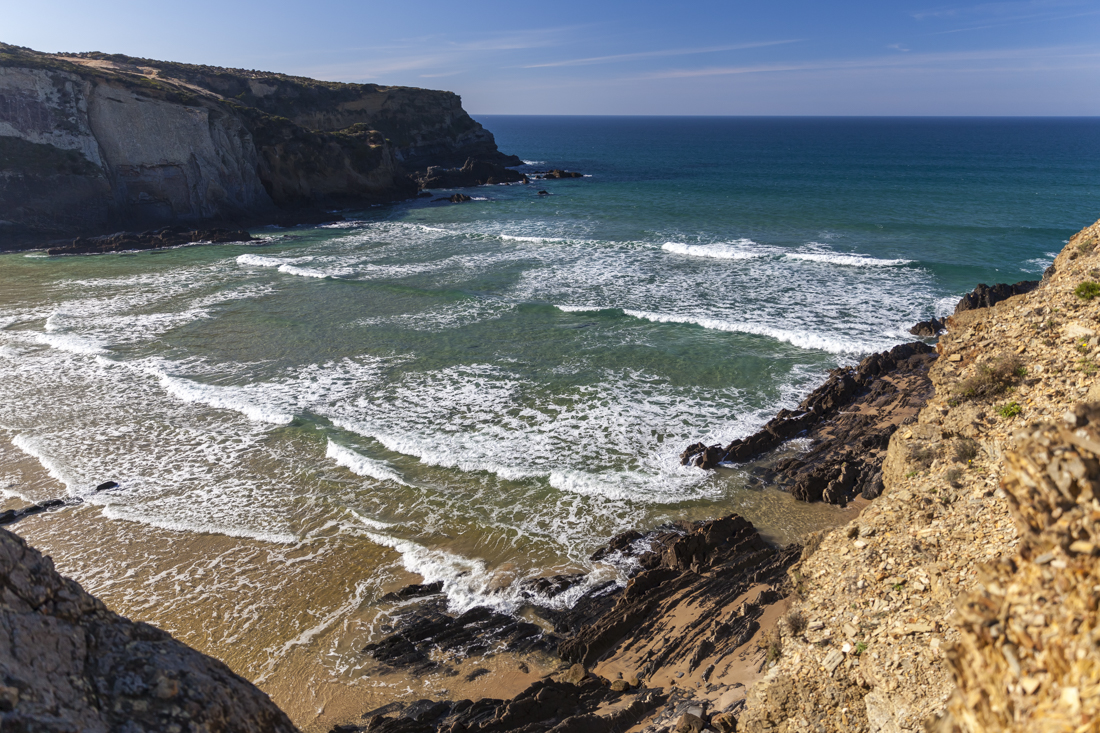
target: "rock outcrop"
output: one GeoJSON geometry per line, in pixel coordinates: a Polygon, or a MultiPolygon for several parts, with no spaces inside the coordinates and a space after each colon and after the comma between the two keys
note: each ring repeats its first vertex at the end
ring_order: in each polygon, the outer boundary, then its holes
{"type": "MultiPolygon", "coordinates": [[[[615,538],[593,556],[594,561],[614,556],[632,562],[635,569],[624,589],[609,581],[593,586],[567,610],[534,605],[523,611],[543,621],[538,625],[479,607],[458,615],[446,613],[441,602],[431,597],[439,587],[412,586],[399,597],[429,596],[419,609],[406,614],[399,629],[363,651],[388,666],[418,675],[435,669],[457,674],[446,666],[474,655],[554,649],[572,668],[552,680],[542,680],[511,700],[420,701],[365,713],[366,725],[337,726],[336,731],[423,732],[440,730],[622,731],[644,719],[648,728],[664,729],[688,712],[698,718],[732,721],[744,700],[744,688],[768,660],[767,640],[761,634],[780,612],[787,568],[801,556],[801,547],[776,548],[765,541],[748,521],[735,514],[712,521],[671,524],[648,533],[629,532],[615,538]]],[[[529,592],[553,597],[585,579],[571,574],[529,582],[529,592]]]]}
{"type": "Polygon", "coordinates": [[[1096,729],[1100,655],[1095,644],[1097,584],[1093,521],[1100,515],[1090,488],[1097,481],[1096,408],[1078,404],[1100,402],[1100,298],[1096,297],[1100,222],[1075,235],[1056,260],[1054,269],[1036,290],[981,309],[956,314],[937,346],[940,356],[929,371],[935,392],[916,420],[893,433],[883,466],[885,490],[852,524],[820,536],[815,551],[790,570],[797,595],[791,609],[804,623],[780,625],[783,654],[777,665],[751,689],[737,729],[774,733],[859,731],[901,733],[924,731],[1075,731],[1096,729]],[[996,379],[996,364],[1017,359],[1020,365],[1007,380],[996,379]]]}
{"type": "Polygon", "coordinates": [[[247,242],[253,239],[247,231],[241,230],[211,229],[189,229],[180,225],[137,233],[123,232],[96,237],[82,237],[74,239],[70,244],[47,249],[48,255],[83,254],[95,254],[163,248],[195,243],[214,243],[247,242]]]}
{"type": "Polygon", "coordinates": [[[919,341],[864,358],[858,366],[833,370],[825,384],[813,391],[794,411],[782,410],[757,433],[723,447],[692,444],[681,455],[681,463],[710,469],[722,462],[744,463],[757,458],[795,437],[808,438],[811,447],[804,454],[753,469],[767,481],[789,490],[800,500],[844,504],[858,494],[872,500],[882,491],[881,467],[890,437],[904,421],[913,419],[933,390],[927,371],[936,357],[931,347],[919,341]]]}
{"type": "Polygon", "coordinates": [[[96,731],[126,733],[180,731],[206,731],[210,733],[294,733],[298,730],[265,694],[220,662],[180,643],[159,629],[117,616],[73,581],[60,576],[46,557],[6,530],[0,530],[0,729],[6,731],[96,731]]]}
{"type": "Polygon", "coordinates": [[[123,230],[140,230],[179,224],[202,228],[274,221],[280,210],[371,204],[416,196],[418,186],[411,174],[435,166],[476,165],[493,167],[496,180],[520,180],[518,175],[503,166],[521,164],[518,158],[500,153],[491,134],[464,112],[457,94],[417,89],[333,83],[269,73],[198,66],[102,54],[50,55],[0,43],[0,247],[123,230]]]}
{"type": "Polygon", "coordinates": [[[1034,281],[1023,281],[1013,284],[1002,283],[991,286],[980,284],[970,293],[964,296],[957,304],[954,313],[958,314],[966,311],[991,307],[1011,297],[1031,292],[1041,283],[1038,279],[1034,281]]]}

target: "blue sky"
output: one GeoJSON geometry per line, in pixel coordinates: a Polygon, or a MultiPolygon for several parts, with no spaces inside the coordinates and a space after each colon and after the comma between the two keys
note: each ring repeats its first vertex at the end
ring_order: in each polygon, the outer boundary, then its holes
{"type": "Polygon", "coordinates": [[[1095,0],[1012,0],[1005,2],[954,3],[937,0],[694,2],[535,0],[500,2],[413,0],[401,3],[352,2],[335,0],[246,2],[195,0],[184,2],[43,0],[37,3],[4,0],[0,40],[45,51],[96,50],[195,63],[268,70],[332,80],[418,86],[456,91],[473,114],[940,115],[1100,115],[1100,4],[1095,0]]]}

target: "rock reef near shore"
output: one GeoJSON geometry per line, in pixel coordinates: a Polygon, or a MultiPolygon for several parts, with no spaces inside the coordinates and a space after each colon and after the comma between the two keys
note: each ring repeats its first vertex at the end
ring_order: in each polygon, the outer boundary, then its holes
{"type": "Polygon", "coordinates": [[[0,248],[28,246],[50,240],[180,225],[204,229],[280,221],[280,212],[366,205],[414,197],[419,187],[415,176],[433,166],[462,166],[468,161],[494,170],[496,180],[519,180],[519,175],[505,167],[521,165],[521,159],[499,152],[493,136],[463,110],[459,96],[449,92],[368,84],[340,84],[259,71],[190,65],[98,53],[49,54],[0,43],[0,248]]]}

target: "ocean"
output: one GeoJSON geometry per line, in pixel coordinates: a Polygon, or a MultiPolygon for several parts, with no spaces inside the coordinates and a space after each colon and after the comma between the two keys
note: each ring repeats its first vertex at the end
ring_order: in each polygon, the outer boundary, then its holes
{"type": "Polygon", "coordinates": [[[727,442],[755,431],[781,408],[792,408],[834,368],[908,340],[914,322],[947,313],[974,284],[1038,279],[1071,234],[1100,217],[1100,119],[485,117],[502,150],[522,156],[526,172],[565,167],[585,177],[468,189],[473,201],[456,205],[424,199],[352,212],[329,225],[254,230],[260,242],[102,256],[49,257],[37,252],[0,255],[0,486],[10,502],[82,496],[81,507],[29,520],[16,527],[113,607],[163,626],[257,680],[274,679],[292,651],[314,656],[335,679],[370,677],[358,649],[385,630],[383,594],[411,581],[442,581],[452,611],[483,604],[514,612],[525,603],[563,606],[594,581],[624,577],[631,568],[587,558],[614,534],[677,519],[742,513],[776,543],[840,521],[841,509],[796,503],[786,494],[752,482],[745,466],[706,472],[680,465],[678,455],[689,442],[727,442]],[[590,582],[554,599],[533,595],[523,580],[547,574],[592,571],[590,582]],[[118,481],[119,489],[94,493],[95,485],[118,481]]]}

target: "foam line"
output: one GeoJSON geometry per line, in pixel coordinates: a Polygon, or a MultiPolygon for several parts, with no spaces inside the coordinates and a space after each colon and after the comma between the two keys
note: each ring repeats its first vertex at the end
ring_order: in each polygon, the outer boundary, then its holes
{"type": "Polygon", "coordinates": [[[385,462],[369,458],[336,443],[330,439],[327,446],[326,457],[335,461],[337,465],[347,468],[357,475],[375,479],[379,481],[391,481],[406,486],[410,486],[400,474],[385,462]]]}

